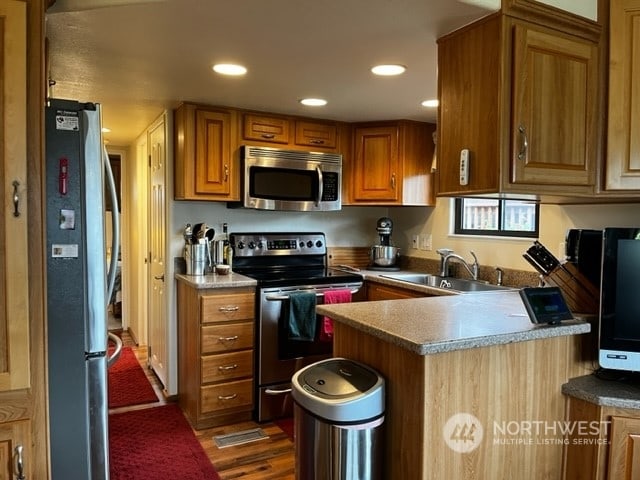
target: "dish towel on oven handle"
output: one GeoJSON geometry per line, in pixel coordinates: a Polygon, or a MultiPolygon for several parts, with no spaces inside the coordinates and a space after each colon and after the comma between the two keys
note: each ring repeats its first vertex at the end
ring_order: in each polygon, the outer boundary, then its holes
{"type": "Polygon", "coordinates": [[[297,292],[289,294],[287,318],[288,322],[288,336],[290,339],[304,341],[314,341],[316,334],[316,293],[297,292]]]}
{"type": "MultiPolygon", "coordinates": [[[[324,293],[324,304],[330,304],[347,303],[351,302],[352,294],[350,289],[337,289],[335,290],[329,290],[324,293]]],[[[333,337],[333,320],[327,316],[323,316],[319,338],[320,341],[332,341],[333,337]]]]}

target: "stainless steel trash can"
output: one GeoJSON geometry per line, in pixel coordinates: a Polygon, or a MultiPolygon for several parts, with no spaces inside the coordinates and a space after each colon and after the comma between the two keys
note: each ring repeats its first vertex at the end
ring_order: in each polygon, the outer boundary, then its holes
{"type": "Polygon", "coordinates": [[[295,472],[297,480],[375,480],[383,478],[384,437],[383,433],[385,405],[384,379],[370,367],[344,358],[334,358],[314,363],[296,372],[292,379],[292,394],[294,401],[294,412],[295,472]]]}

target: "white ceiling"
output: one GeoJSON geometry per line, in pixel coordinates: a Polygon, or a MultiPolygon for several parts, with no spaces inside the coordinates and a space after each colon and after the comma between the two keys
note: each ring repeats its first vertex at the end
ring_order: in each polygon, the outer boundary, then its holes
{"type": "Polygon", "coordinates": [[[104,124],[113,131],[104,137],[113,145],[127,146],[166,108],[173,108],[182,100],[346,121],[359,121],[403,118],[435,122],[436,111],[421,106],[420,102],[437,96],[436,73],[436,38],[488,13],[497,0],[145,0],[143,4],[132,0],[59,0],[54,8],[63,11],[47,13],[46,28],[49,45],[50,79],[56,82],[49,94],[54,97],[102,103],[104,124]],[[212,64],[221,62],[237,62],[248,66],[248,74],[241,78],[220,77],[211,70],[212,64]],[[390,78],[376,77],[369,72],[371,66],[380,63],[400,63],[409,68],[403,76],[390,78]],[[299,104],[298,99],[309,96],[326,98],[329,103],[324,107],[312,109],[299,104]],[[92,8],[104,3],[112,5],[106,8],[92,8]]]}

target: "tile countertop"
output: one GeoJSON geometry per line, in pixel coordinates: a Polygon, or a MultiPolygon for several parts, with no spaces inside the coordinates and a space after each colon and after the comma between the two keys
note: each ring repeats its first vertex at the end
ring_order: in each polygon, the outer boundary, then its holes
{"type": "Polygon", "coordinates": [[[590,324],[580,319],[564,321],[559,325],[536,325],[531,323],[517,291],[508,291],[431,297],[401,300],[387,300],[371,302],[356,302],[347,304],[319,305],[317,311],[349,326],[397,345],[419,355],[423,355],[561,336],[587,333],[591,330],[590,324]]]}
{"type": "Polygon", "coordinates": [[[228,273],[230,274],[224,275],[215,274],[197,275],[175,274],[175,279],[182,282],[193,288],[198,289],[234,288],[239,287],[254,287],[258,284],[256,280],[233,272],[228,273]]]}
{"type": "Polygon", "coordinates": [[[625,380],[608,380],[592,374],[574,378],[562,386],[562,393],[566,395],[580,399],[596,405],[610,407],[636,409],[640,409],[640,384],[637,377],[625,380]]]}

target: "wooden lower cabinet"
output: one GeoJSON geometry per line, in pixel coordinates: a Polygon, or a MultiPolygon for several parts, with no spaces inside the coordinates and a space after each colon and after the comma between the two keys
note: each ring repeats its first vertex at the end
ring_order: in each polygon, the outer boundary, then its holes
{"type": "Polygon", "coordinates": [[[430,295],[420,292],[414,290],[397,287],[395,287],[374,282],[367,282],[366,287],[366,296],[368,301],[382,300],[401,299],[423,297],[431,296],[430,295]]]}
{"type": "Polygon", "coordinates": [[[178,389],[178,402],[195,429],[199,429],[247,420],[251,418],[254,404],[253,391],[254,365],[254,289],[238,288],[210,289],[196,289],[182,282],[178,282],[178,368],[179,372],[178,389]]]}
{"type": "Polygon", "coordinates": [[[570,435],[565,445],[564,479],[569,480],[577,479],[584,480],[627,480],[640,478],[640,410],[601,406],[570,396],[567,401],[567,417],[568,425],[581,425],[589,426],[589,430],[586,434],[577,430],[574,435],[570,435]]]}

